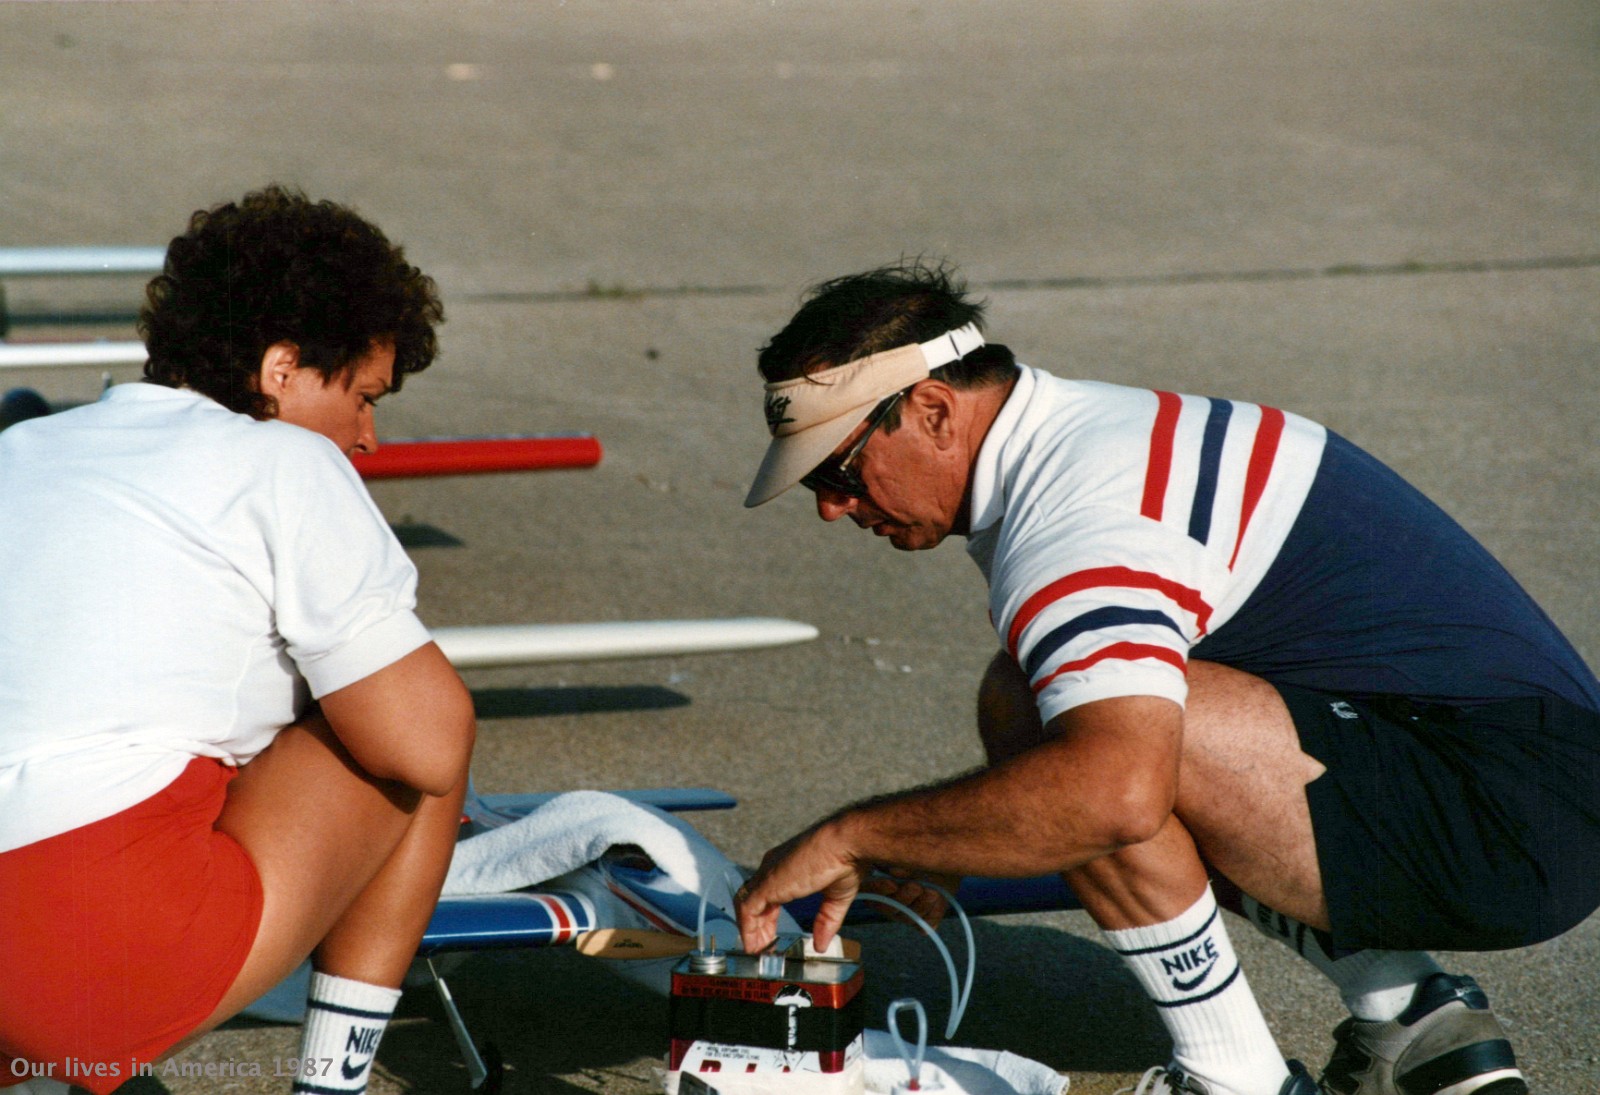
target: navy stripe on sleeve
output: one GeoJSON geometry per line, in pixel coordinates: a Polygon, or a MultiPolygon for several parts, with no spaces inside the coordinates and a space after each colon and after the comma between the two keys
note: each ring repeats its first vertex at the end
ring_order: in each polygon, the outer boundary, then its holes
{"type": "Polygon", "coordinates": [[[1208,543],[1223,448],[1233,407],[1231,401],[1213,398],[1203,435],[1196,491],[1190,515],[1189,536],[1201,544],[1208,543]]]}
{"type": "Polygon", "coordinates": [[[1030,678],[1043,668],[1056,652],[1077,637],[1088,632],[1131,624],[1148,624],[1167,627],[1182,637],[1184,632],[1171,617],[1157,610],[1141,610],[1118,606],[1107,606],[1084,613],[1060,625],[1043,636],[1034,645],[1027,658],[1025,671],[1030,678]]]}

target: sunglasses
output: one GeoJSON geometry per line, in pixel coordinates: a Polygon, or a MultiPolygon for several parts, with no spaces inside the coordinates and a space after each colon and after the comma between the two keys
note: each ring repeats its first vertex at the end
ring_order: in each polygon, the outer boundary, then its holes
{"type": "Polygon", "coordinates": [[[868,426],[859,439],[844,453],[836,457],[830,456],[800,479],[800,484],[815,493],[825,490],[853,498],[864,498],[869,491],[860,475],[852,466],[870,438],[909,388],[895,393],[881,402],[868,419],[868,426]]]}

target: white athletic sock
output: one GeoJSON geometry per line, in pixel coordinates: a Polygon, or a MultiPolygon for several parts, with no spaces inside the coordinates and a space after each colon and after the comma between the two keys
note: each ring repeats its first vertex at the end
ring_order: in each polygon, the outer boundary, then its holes
{"type": "Polygon", "coordinates": [[[1211,889],[1207,887],[1197,902],[1175,920],[1152,926],[1104,931],[1105,938],[1120,955],[1157,1007],[1174,1043],[1174,1063],[1209,1085],[1214,1095],[1277,1095],[1290,1074],[1251,992],[1223,924],[1211,889]]]}
{"type": "Polygon", "coordinates": [[[401,991],[314,971],[308,993],[308,1007],[301,1043],[302,1069],[291,1090],[297,1093],[356,1095],[365,1092],[379,1042],[401,995],[401,991]]]}
{"type": "Polygon", "coordinates": [[[71,1095],[72,1086],[67,1083],[48,1078],[37,1077],[24,1081],[20,1084],[5,1089],[6,1095],[71,1095]]]}
{"type": "Polygon", "coordinates": [[[1359,1020],[1386,1022],[1395,1019],[1410,1004],[1417,986],[1432,974],[1444,972],[1429,954],[1419,951],[1363,950],[1334,958],[1331,937],[1271,909],[1245,894],[1241,896],[1246,917],[1264,934],[1285,944],[1312,964],[1335,984],[1348,1011],[1359,1020]]]}

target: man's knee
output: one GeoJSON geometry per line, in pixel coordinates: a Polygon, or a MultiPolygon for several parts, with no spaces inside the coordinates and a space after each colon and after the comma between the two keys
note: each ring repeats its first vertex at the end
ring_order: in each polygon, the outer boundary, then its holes
{"type": "Polygon", "coordinates": [[[977,701],[977,719],[979,735],[990,764],[996,764],[1022,752],[1043,740],[1044,731],[1029,681],[1015,660],[1002,650],[991,661],[979,686],[977,701]]]}

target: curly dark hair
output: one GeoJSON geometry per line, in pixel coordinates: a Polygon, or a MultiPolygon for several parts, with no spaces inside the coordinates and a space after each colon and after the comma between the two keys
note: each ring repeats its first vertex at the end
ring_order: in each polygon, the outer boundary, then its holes
{"type": "MultiPolygon", "coordinates": [[[[945,332],[973,323],[983,328],[986,302],[972,299],[952,264],[918,257],[818,283],[806,291],[802,305],[789,323],[758,352],[758,369],[767,383],[789,380],[904,345],[932,340],[945,332]]],[[[930,374],[956,388],[984,387],[1009,382],[1016,373],[1015,357],[1006,346],[990,343],[930,374]]],[[[891,431],[899,426],[899,407],[895,405],[883,419],[883,429],[891,431]]]]}
{"type": "Polygon", "coordinates": [[[434,282],[405,260],[404,251],[351,209],[330,201],[313,202],[298,190],[271,184],[241,199],[192,214],[186,232],[170,241],[162,274],[149,281],[138,325],[149,355],[143,374],[149,382],[199,391],[237,412],[264,419],[276,415],[275,403],[257,390],[257,376],[266,349],[282,341],[297,345],[302,364],[320,369],[328,380],[348,372],[375,344],[392,340],[396,352],[392,389],[400,389],[403,376],[424,370],[439,352],[434,328],[445,318],[434,282]]]}

